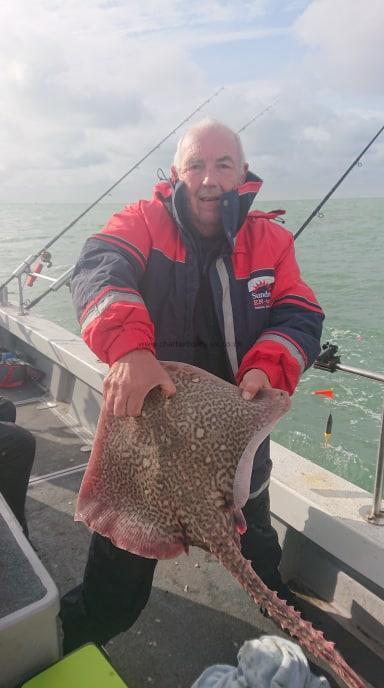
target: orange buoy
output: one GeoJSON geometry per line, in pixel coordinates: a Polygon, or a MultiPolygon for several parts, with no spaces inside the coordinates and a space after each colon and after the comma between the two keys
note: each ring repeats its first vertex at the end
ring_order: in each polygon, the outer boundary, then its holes
{"type": "Polygon", "coordinates": [[[327,389],[323,390],[317,390],[313,391],[313,394],[316,395],[321,395],[325,396],[329,398],[333,398],[334,396],[334,394],[333,389],[327,389]]]}

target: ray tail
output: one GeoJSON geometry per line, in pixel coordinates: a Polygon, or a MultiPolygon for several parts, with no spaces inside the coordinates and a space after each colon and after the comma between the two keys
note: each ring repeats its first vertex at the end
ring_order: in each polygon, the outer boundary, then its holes
{"type": "Polygon", "coordinates": [[[208,544],[211,551],[231,574],[235,577],[257,605],[266,610],[271,619],[284,631],[297,641],[301,647],[326,664],[327,668],[331,674],[341,678],[347,688],[366,688],[363,682],[338,652],[332,642],[326,640],[322,632],[317,630],[308,622],[302,619],[300,613],[281,599],[263,583],[252,568],[249,561],[244,558],[234,542],[221,539],[219,545],[212,544],[213,538],[208,544]]]}

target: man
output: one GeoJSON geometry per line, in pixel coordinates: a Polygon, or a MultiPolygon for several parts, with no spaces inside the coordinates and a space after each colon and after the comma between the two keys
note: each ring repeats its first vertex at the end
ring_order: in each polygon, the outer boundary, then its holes
{"type": "Polygon", "coordinates": [[[35,439],[30,432],[15,424],[16,416],[16,408],[10,400],[0,397],[0,492],[22,527],[24,533],[28,538],[28,529],[25,514],[25,503],[29,479],[35,454],[35,439]]]}
{"type": "MultiPolygon", "coordinates": [[[[178,144],[171,180],[157,184],[153,201],[140,201],[112,217],[107,226],[87,241],[74,272],[72,289],[84,339],[100,359],[111,365],[103,386],[107,411],[118,416],[139,416],[146,394],[158,385],[167,397],[175,394],[175,387],[159,361],[174,360],[194,364],[238,385],[244,397],[251,400],[261,388],[276,387],[293,393],[301,373],[318,355],[323,315],[313,293],[300,277],[290,233],[271,221],[278,213],[248,212],[262,181],[248,171],[239,137],[224,125],[206,119],[189,130],[178,144]]],[[[88,639],[102,643],[134,623],[149,598],[156,561],[118,550],[108,539],[94,533],[83,583],[63,597],[62,608],[65,653],[88,639]]],[[[268,438],[257,451],[252,474],[250,499],[244,509],[248,529],[242,540],[242,550],[264,582],[284,596],[289,594],[278,573],[281,551],[270,521],[268,486],[271,466],[268,438]]]]}

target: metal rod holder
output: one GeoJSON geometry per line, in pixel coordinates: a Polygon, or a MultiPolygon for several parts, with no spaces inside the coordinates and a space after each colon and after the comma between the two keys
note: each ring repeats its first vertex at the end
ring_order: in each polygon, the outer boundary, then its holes
{"type": "Polygon", "coordinates": [[[347,372],[369,379],[375,380],[384,383],[384,374],[373,372],[363,369],[359,369],[354,367],[338,364],[337,363],[336,369],[343,372],[347,372]]]}
{"type": "Polygon", "coordinates": [[[30,272],[29,271],[28,276],[36,277],[34,278],[39,279],[47,281],[51,283],[52,283],[56,282],[56,278],[55,278],[35,272],[30,272]]]}

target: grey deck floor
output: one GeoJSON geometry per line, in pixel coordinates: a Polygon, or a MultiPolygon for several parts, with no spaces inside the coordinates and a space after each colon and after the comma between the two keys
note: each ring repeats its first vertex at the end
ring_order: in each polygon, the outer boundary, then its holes
{"type": "MultiPolygon", "coordinates": [[[[160,562],[157,566],[152,594],[147,607],[133,627],[110,642],[106,648],[113,664],[130,688],[141,688],[152,685],[158,688],[189,688],[206,666],[217,663],[235,664],[237,651],[245,640],[255,638],[264,633],[282,635],[271,621],[265,619],[245,593],[212,556],[194,548],[188,557],[184,555],[176,560],[160,562]]],[[[27,513],[31,542],[62,594],[80,582],[85,564],[90,534],[86,527],[73,521],[77,493],[83,473],[79,472],[31,484],[27,502],[27,513]]],[[[39,410],[41,401],[18,407],[17,422],[33,431],[37,440],[37,454],[33,473],[34,477],[65,468],[74,468],[86,462],[89,455],[80,451],[84,441],[76,435],[49,408],[39,410]]],[[[317,626],[322,628],[328,638],[334,640],[347,661],[375,688],[383,687],[384,665],[374,654],[362,646],[355,638],[340,630],[337,619],[324,614],[308,603],[306,610],[317,626]]],[[[20,400],[20,392],[15,391],[7,396],[20,400]]],[[[27,398],[34,395],[28,390],[27,398]]]]}

